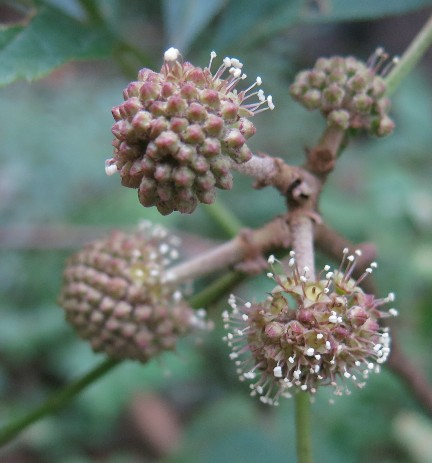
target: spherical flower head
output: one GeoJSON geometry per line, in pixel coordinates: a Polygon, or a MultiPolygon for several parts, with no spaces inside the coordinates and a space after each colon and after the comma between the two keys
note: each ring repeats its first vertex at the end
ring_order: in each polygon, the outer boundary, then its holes
{"type": "Polygon", "coordinates": [[[265,96],[263,90],[255,90],[263,83],[258,76],[254,84],[243,90],[237,90],[237,86],[247,77],[242,71],[243,64],[237,59],[226,57],[215,71],[210,70],[216,54],[212,51],[209,66],[202,68],[183,61],[179,50],[172,47],[164,53],[164,63],[159,73],[143,68],[138,75],[138,80],[130,83],[124,91],[124,102],[112,110],[115,121],[112,131],[114,135],[114,156],[106,161],[106,172],[109,176],[119,171],[123,186],[138,189],[139,200],[144,207],[155,206],[165,215],[177,210],[183,213],[192,213],[199,202],[209,204],[214,201],[216,188],[231,189],[233,181],[231,171],[231,164],[248,162],[252,154],[245,141],[255,134],[255,127],[249,118],[266,109],[274,109],[272,96],[265,96]]]}
{"type": "Polygon", "coordinates": [[[119,359],[133,359],[144,362],[164,351],[174,349],[178,339],[192,331],[198,324],[199,318],[183,299],[181,291],[172,284],[167,266],[178,256],[178,238],[169,235],[163,227],[142,223],[136,232],[130,233],[119,231],[113,232],[109,237],[92,242],[70,258],[65,269],[63,287],[58,301],[65,311],[67,321],[75,328],[79,336],[89,341],[96,352],[104,352],[111,357],[119,359]]]}
{"type": "Polygon", "coordinates": [[[328,124],[345,130],[350,129],[361,129],[378,136],[384,136],[390,134],[394,128],[394,124],[388,115],[390,107],[390,101],[385,97],[386,85],[384,77],[396,62],[397,57],[387,64],[388,55],[379,47],[366,64],[353,57],[343,57],[319,58],[312,69],[300,72],[290,88],[290,94],[297,101],[310,110],[318,109],[326,118],[328,124]]]}
{"type": "MultiPolygon", "coordinates": [[[[223,319],[228,333],[224,338],[232,350],[230,356],[235,362],[240,380],[251,380],[251,395],[259,395],[262,402],[277,405],[280,397],[291,397],[292,392],[306,391],[314,395],[320,386],[331,385],[336,395],[349,394],[348,381],[360,388],[364,386],[370,372],[378,372],[382,363],[386,361],[390,351],[390,338],[388,328],[380,328],[380,319],[396,314],[395,308],[383,313],[381,306],[395,299],[392,293],[386,298],[378,299],[362,290],[359,285],[377,265],[372,264],[358,280],[351,278],[360,250],[350,256],[346,251],[340,267],[330,272],[330,266],[326,266],[315,281],[308,277],[309,268],[299,269],[293,252],[290,259],[288,275],[275,275],[275,271],[268,274],[277,284],[267,299],[259,303],[241,302],[231,295],[229,302],[232,310],[223,312],[223,319]]],[[[275,261],[271,255],[271,263],[275,261]]]]}

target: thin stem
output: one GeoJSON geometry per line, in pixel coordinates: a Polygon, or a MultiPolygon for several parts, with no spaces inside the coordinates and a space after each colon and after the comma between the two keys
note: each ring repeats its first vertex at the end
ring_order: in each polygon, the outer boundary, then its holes
{"type": "MultiPolygon", "coordinates": [[[[297,264],[301,270],[308,266],[307,278],[315,280],[314,250],[313,244],[314,234],[312,219],[308,215],[308,211],[303,209],[296,209],[291,213],[290,222],[290,226],[292,237],[293,251],[294,249],[297,264]]],[[[304,392],[298,392],[295,397],[296,444],[298,463],[312,463],[312,453],[310,415],[310,398],[308,393],[304,392]]]]}
{"type": "Polygon", "coordinates": [[[80,378],[74,381],[61,390],[51,396],[43,403],[27,414],[12,421],[0,430],[0,446],[10,441],[22,431],[32,424],[44,417],[55,412],[64,406],[74,398],[88,386],[106,374],[121,362],[120,361],[108,358],[80,378]]]}
{"type": "Polygon", "coordinates": [[[297,459],[298,463],[312,463],[312,448],[310,432],[310,398],[307,392],[298,392],[295,396],[295,416],[297,439],[296,443],[297,459]]]}
{"type": "Polygon", "coordinates": [[[230,237],[236,236],[242,227],[241,223],[236,217],[223,203],[219,198],[217,202],[209,206],[204,207],[204,209],[209,216],[215,221],[226,234],[230,237]]]}
{"type": "Polygon", "coordinates": [[[190,301],[193,306],[197,308],[207,306],[221,298],[225,294],[229,292],[232,288],[238,284],[245,278],[245,274],[238,272],[231,271],[223,275],[214,281],[199,293],[193,296],[190,301]]]}
{"type": "Polygon", "coordinates": [[[432,44],[432,15],[418,33],[397,64],[386,78],[387,92],[386,90],[387,95],[392,94],[398,86],[415,66],[427,50],[432,44]]]}

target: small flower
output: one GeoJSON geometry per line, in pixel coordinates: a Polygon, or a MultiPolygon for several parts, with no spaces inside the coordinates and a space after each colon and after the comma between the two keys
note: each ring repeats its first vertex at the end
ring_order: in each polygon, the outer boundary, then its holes
{"type": "Polygon", "coordinates": [[[398,63],[396,57],[387,64],[388,56],[382,48],[378,48],[366,64],[353,57],[336,57],[318,59],[313,69],[300,72],[290,88],[290,93],[293,98],[310,110],[319,109],[326,118],[329,125],[339,127],[344,130],[351,129],[363,129],[374,135],[383,136],[390,134],[394,128],[394,123],[389,117],[390,101],[385,97],[386,85],[384,78],[394,64],[398,63]]]}
{"type": "Polygon", "coordinates": [[[192,213],[199,202],[209,204],[215,200],[215,188],[232,189],[232,180],[231,163],[244,163],[250,159],[252,154],[246,143],[247,139],[254,135],[256,130],[249,118],[267,109],[275,109],[272,97],[257,89],[263,82],[258,76],[254,83],[244,90],[237,90],[238,85],[247,78],[242,70],[243,65],[238,59],[226,57],[215,71],[210,70],[217,53],[211,52],[209,65],[203,68],[197,67],[188,62],[183,62],[179,50],[172,47],[164,53],[164,63],[159,73],[144,68],[139,72],[138,80],[130,83],[124,91],[124,102],[111,110],[116,121],[111,131],[114,135],[114,156],[106,161],[106,173],[110,175],[119,172],[123,186],[137,188],[140,202],[147,207],[155,205],[164,216],[174,211],[192,213]]]}
{"type": "MultiPolygon", "coordinates": [[[[235,362],[240,379],[252,379],[251,395],[259,395],[262,402],[277,405],[280,397],[290,397],[293,391],[307,391],[314,395],[319,387],[327,385],[334,387],[336,396],[350,392],[346,383],[350,381],[360,388],[364,386],[371,371],[378,372],[381,364],[385,362],[390,352],[390,335],[388,329],[379,327],[380,319],[397,314],[394,308],[387,312],[381,311],[381,306],[394,300],[394,294],[390,293],[386,298],[378,299],[362,290],[359,285],[376,267],[374,262],[357,280],[351,277],[361,250],[351,254],[345,249],[341,265],[332,271],[326,265],[315,281],[308,278],[309,268],[299,269],[293,251],[289,263],[289,275],[279,275],[272,267],[276,287],[265,301],[260,303],[242,303],[232,295],[228,301],[232,310],[223,314],[224,325],[228,332],[224,339],[232,350],[231,357],[235,362]]],[[[269,262],[273,263],[277,260],[271,255],[269,262]]]]}
{"type": "Polygon", "coordinates": [[[64,274],[64,280],[59,302],[65,311],[67,321],[74,327],[79,336],[89,341],[96,352],[104,352],[111,357],[119,359],[133,359],[145,362],[163,351],[174,349],[177,339],[198,328],[202,328],[204,323],[203,315],[200,311],[194,312],[183,299],[182,292],[170,283],[167,268],[178,256],[178,237],[170,236],[164,228],[143,222],[135,233],[114,232],[107,238],[94,241],[69,259],[64,274]]]}

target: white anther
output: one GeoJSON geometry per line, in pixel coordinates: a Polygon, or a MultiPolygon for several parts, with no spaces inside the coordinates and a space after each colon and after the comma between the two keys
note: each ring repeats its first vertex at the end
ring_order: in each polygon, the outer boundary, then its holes
{"type": "Polygon", "coordinates": [[[315,351],[314,348],[310,347],[312,348],[308,348],[305,353],[306,353],[307,356],[313,356],[315,351]]]}
{"type": "Polygon", "coordinates": [[[275,106],[273,102],[272,97],[273,96],[269,95],[267,97],[267,103],[270,110],[274,110],[275,106]]]}
{"type": "Polygon", "coordinates": [[[324,271],[328,272],[330,269],[331,268],[330,265],[325,265],[323,269],[324,269],[324,271]]]}
{"type": "Polygon", "coordinates": [[[322,339],[324,335],[322,334],[324,333],[319,333],[316,335],[317,339],[322,339]]]}
{"type": "Polygon", "coordinates": [[[301,370],[298,369],[294,371],[293,374],[294,378],[298,380],[300,378],[301,374],[301,370]]]}
{"type": "Polygon", "coordinates": [[[282,376],[282,368],[280,366],[276,366],[275,368],[274,366],[273,373],[276,378],[281,378],[282,376]]]}
{"type": "Polygon", "coordinates": [[[396,316],[398,315],[398,311],[394,308],[390,308],[392,309],[388,309],[390,310],[388,311],[391,316],[396,316]]]}
{"type": "Polygon", "coordinates": [[[326,341],[326,349],[329,350],[331,349],[331,345],[330,341],[326,341]]]}
{"type": "Polygon", "coordinates": [[[274,275],[272,274],[274,273],[268,272],[267,275],[268,278],[273,278],[274,275]]]}
{"type": "Polygon", "coordinates": [[[249,308],[247,309],[251,308],[252,304],[249,302],[247,302],[244,304],[245,308],[249,308]]]}
{"type": "Polygon", "coordinates": [[[228,68],[229,67],[231,67],[231,59],[229,57],[225,57],[223,60],[223,62],[224,66],[228,68]]]}
{"type": "Polygon", "coordinates": [[[358,250],[355,250],[355,254],[360,257],[362,255],[362,251],[360,249],[356,249],[358,250]]]}
{"type": "Polygon", "coordinates": [[[370,262],[370,267],[375,268],[379,267],[378,266],[377,262],[372,262],[371,264],[370,262]]]}
{"type": "Polygon", "coordinates": [[[111,164],[112,160],[111,159],[105,161],[105,171],[106,175],[111,176],[118,172],[118,171],[117,167],[115,163],[111,164]]]}
{"type": "Polygon", "coordinates": [[[256,83],[259,87],[262,83],[262,81],[261,77],[257,76],[256,79],[256,83]]]}
{"type": "Polygon", "coordinates": [[[274,264],[275,262],[275,257],[274,255],[270,255],[268,258],[268,263],[270,264],[274,264]]]}
{"type": "Polygon", "coordinates": [[[243,67],[243,63],[242,63],[236,58],[231,58],[231,66],[235,67],[236,68],[241,69],[243,67]]]}
{"type": "Polygon", "coordinates": [[[334,272],[330,272],[326,273],[326,276],[325,276],[327,280],[331,280],[329,279],[333,278],[334,274],[334,272]]]}
{"type": "Polygon", "coordinates": [[[164,56],[164,60],[167,61],[175,61],[179,58],[178,57],[180,54],[179,50],[173,47],[170,47],[169,49],[165,51],[164,56]]]}

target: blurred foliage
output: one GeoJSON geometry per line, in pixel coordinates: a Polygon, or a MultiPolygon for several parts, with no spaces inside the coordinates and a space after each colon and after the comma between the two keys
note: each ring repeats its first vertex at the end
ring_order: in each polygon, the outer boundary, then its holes
{"type": "MultiPolygon", "coordinates": [[[[0,27],[0,84],[22,79],[33,80],[65,65],[38,83],[17,82],[1,90],[0,203],[0,415],[2,423],[39,403],[43,398],[100,361],[63,321],[62,311],[55,303],[61,282],[61,272],[70,248],[40,249],[24,240],[11,249],[3,246],[11,225],[30,232],[34,226],[93,226],[96,230],[114,226],[130,227],[143,217],[189,233],[216,239],[227,238],[202,207],[193,215],[160,217],[155,210],[141,208],[134,191],[121,187],[117,177],[105,177],[103,162],[111,154],[110,108],[119,103],[128,75],[143,66],[160,66],[161,54],[168,44],[180,47],[189,60],[206,65],[210,49],[241,57],[249,76],[262,75],[266,91],[272,93],[278,108],[256,117],[257,132],[251,147],[285,158],[288,163],[302,163],[304,145],[312,145],[324,127],[319,117],[296,106],[288,97],[287,88],[299,66],[312,64],[320,53],[332,54],[351,49],[365,59],[374,45],[396,47],[392,20],[381,18],[398,13],[398,44],[407,45],[430,12],[431,0],[400,0],[348,2],[340,0],[299,1],[189,0],[140,1],[98,0],[0,2],[6,25],[0,27]],[[107,58],[78,64],[77,59],[107,58]]],[[[198,350],[193,340],[185,341],[176,352],[146,366],[125,363],[90,388],[65,410],[36,424],[11,445],[0,451],[0,462],[126,463],[161,460],[166,463],[205,462],[294,462],[293,402],[287,400],[277,409],[265,408],[249,397],[247,385],[239,383],[221,340],[222,331],[217,315],[220,307],[210,308],[218,326],[198,350]],[[156,454],[127,417],[133,395],[145,391],[156,391],[179,416],[183,437],[181,447],[171,456],[156,454]]],[[[374,241],[379,251],[380,271],[375,274],[382,294],[395,290],[400,317],[397,324],[406,354],[432,379],[430,333],[432,329],[432,230],[431,87],[424,71],[419,70],[403,84],[392,100],[397,129],[387,140],[355,139],[341,158],[322,196],[321,211],[326,221],[353,241],[374,241]]],[[[371,378],[367,388],[328,405],[329,393],[321,391],[314,404],[314,450],[320,462],[397,463],[413,461],[418,427],[430,433],[430,422],[408,418],[401,412],[422,413],[418,405],[393,374],[386,372],[371,378]]],[[[284,201],[273,189],[252,190],[250,179],[237,177],[233,192],[220,192],[220,197],[246,226],[258,226],[284,210],[284,201]]],[[[257,276],[237,289],[237,293],[253,300],[271,289],[266,279],[257,276]]]]}

